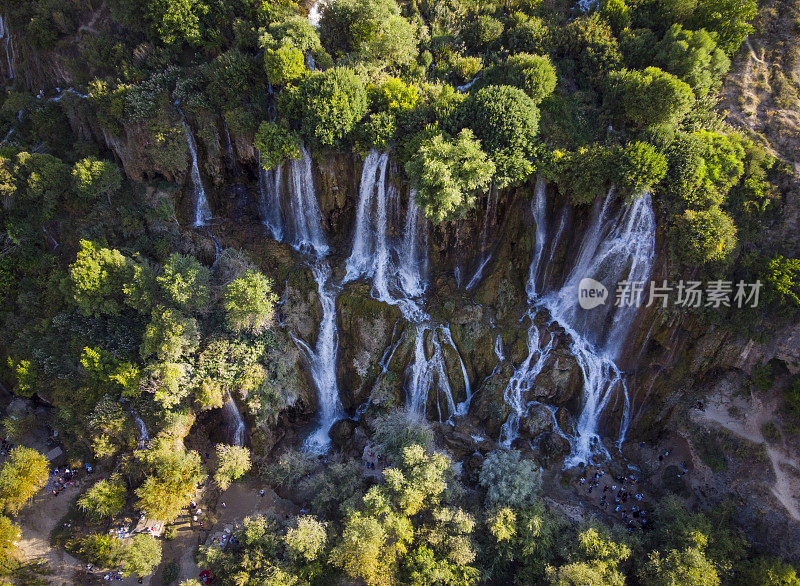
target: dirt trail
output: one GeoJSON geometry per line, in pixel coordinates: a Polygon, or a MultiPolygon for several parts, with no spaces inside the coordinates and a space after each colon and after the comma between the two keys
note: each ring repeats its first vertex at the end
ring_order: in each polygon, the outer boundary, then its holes
{"type": "Polygon", "coordinates": [[[772,493],[794,519],[800,521],[800,463],[786,454],[784,450],[769,443],[762,433],[762,426],[773,420],[776,405],[775,401],[768,403],[752,395],[748,399],[740,398],[731,398],[721,395],[711,395],[707,400],[704,411],[692,410],[691,417],[696,421],[707,421],[719,425],[737,436],[756,444],[764,444],[775,475],[775,482],[772,488],[772,493]],[[742,416],[731,415],[731,407],[735,407],[742,416]]]}

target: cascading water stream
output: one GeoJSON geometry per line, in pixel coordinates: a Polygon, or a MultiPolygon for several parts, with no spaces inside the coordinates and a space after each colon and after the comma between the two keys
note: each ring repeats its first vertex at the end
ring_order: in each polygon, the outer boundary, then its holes
{"type": "Polygon", "coordinates": [[[493,185],[488,192],[486,209],[484,215],[484,220],[481,232],[481,252],[482,256],[476,271],[468,283],[465,289],[469,290],[476,286],[481,280],[483,276],[483,271],[490,261],[492,256],[491,251],[487,250],[488,237],[489,227],[496,215],[497,203],[497,197],[496,190],[493,185]]]}
{"type": "Polygon", "coordinates": [[[200,227],[205,226],[207,222],[211,220],[212,216],[205,189],[203,185],[199,169],[197,147],[196,142],[183,112],[176,100],[175,104],[180,114],[182,124],[190,153],[191,161],[190,175],[193,186],[193,191],[195,202],[195,214],[194,227],[200,227]]]}
{"type": "Polygon", "coordinates": [[[0,15],[0,38],[3,42],[5,51],[9,79],[15,79],[14,52],[14,42],[11,31],[8,25],[8,18],[4,15],[0,15]]]}
{"type": "MultiPolygon", "coordinates": [[[[263,222],[269,229],[274,239],[279,242],[283,241],[284,225],[281,214],[281,191],[282,173],[283,165],[279,166],[274,169],[266,170],[259,163],[258,167],[259,173],[259,188],[260,192],[259,207],[263,222]]],[[[261,155],[258,151],[259,162],[261,159],[261,155]]]]}
{"type": "Polygon", "coordinates": [[[281,194],[283,182],[282,174],[285,164],[267,172],[259,166],[260,205],[263,221],[277,241],[288,241],[294,249],[303,254],[316,282],[323,314],[314,348],[293,334],[292,338],[306,356],[319,403],[318,426],[306,440],[303,447],[309,452],[325,453],[330,445],[328,432],[332,424],[345,415],[340,399],[336,375],[336,363],[338,351],[338,336],[336,314],[336,296],[340,288],[332,282],[330,265],[325,258],[329,251],[322,225],[322,216],[317,199],[313,180],[311,156],[305,146],[300,147],[300,156],[288,162],[289,172],[287,183],[290,195],[285,204],[281,194]]]}
{"type": "MultiPolygon", "coordinates": [[[[536,283],[540,269],[546,236],[546,190],[541,179],[537,182],[532,210],[536,227],[536,238],[527,286],[530,308],[528,315],[532,321],[539,308],[547,308],[553,322],[564,329],[571,339],[570,351],[575,357],[583,375],[583,405],[575,427],[575,434],[569,438],[573,450],[565,462],[566,468],[589,461],[593,455],[609,456],[598,435],[599,418],[615,392],[623,393],[625,410],[630,409],[623,375],[615,364],[637,312],[637,305],[614,307],[612,303],[589,310],[580,309],[578,302],[578,285],[583,278],[592,278],[612,289],[624,280],[642,282],[649,278],[655,251],[655,223],[650,194],[646,193],[615,210],[616,197],[613,188],[602,201],[598,201],[576,262],[561,288],[543,295],[537,292],[536,283]]],[[[552,348],[552,338],[542,345],[538,326],[532,323],[528,335],[529,354],[513,375],[506,390],[506,400],[513,410],[501,433],[501,442],[508,447],[517,436],[519,419],[528,407],[523,398],[532,387],[552,348]]],[[[629,417],[627,412],[622,415],[618,444],[624,439],[629,417]]]]}
{"type": "Polygon", "coordinates": [[[138,415],[134,413],[133,415],[134,419],[137,429],[137,444],[140,449],[146,446],[150,439],[146,426],[144,422],[138,415]]]}
{"type": "Polygon", "coordinates": [[[471,398],[471,389],[465,366],[459,353],[467,400],[456,406],[448,377],[443,348],[443,344],[453,347],[458,354],[447,324],[433,325],[429,316],[422,308],[427,262],[427,225],[422,221],[420,210],[415,201],[415,192],[410,191],[406,207],[403,236],[399,239],[389,236],[390,225],[398,225],[400,207],[398,190],[387,180],[390,166],[388,154],[371,151],[364,162],[359,190],[359,199],[352,248],[346,263],[345,283],[360,278],[372,279],[372,296],[383,302],[398,306],[406,320],[415,325],[414,358],[406,373],[406,402],[408,410],[415,415],[425,415],[429,392],[435,388],[437,392],[436,408],[442,420],[456,413],[465,412],[471,398]],[[430,343],[430,357],[426,351],[426,341],[430,343]]]}
{"type": "Polygon", "coordinates": [[[314,350],[305,342],[295,337],[295,341],[304,351],[308,358],[311,372],[317,391],[319,403],[319,426],[305,441],[304,448],[308,451],[321,454],[328,450],[330,443],[328,432],[333,424],[345,415],[340,399],[336,377],[336,361],[338,350],[338,337],[335,302],[338,288],[330,282],[331,272],[329,265],[321,260],[311,266],[318,288],[318,292],[323,311],[323,315],[314,350]]]}
{"type": "Polygon", "coordinates": [[[233,445],[240,446],[244,444],[246,429],[245,423],[238,408],[229,391],[227,393],[227,400],[223,408],[224,413],[228,423],[228,427],[230,431],[230,440],[233,445]]]}

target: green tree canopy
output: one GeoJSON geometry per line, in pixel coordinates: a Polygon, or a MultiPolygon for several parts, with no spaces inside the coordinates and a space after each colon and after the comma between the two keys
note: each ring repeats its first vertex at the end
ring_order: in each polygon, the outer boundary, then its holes
{"type": "Polygon", "coordinates": [[[18,514],[22,507],[46,484],[49,474],[49,465],[45,457],[37,451],[23,446],[17,446],[10,451],[7,459],[0,470],[0,511],[5,514],[14,515],[18,514]]]}
{"type": "Polygon", "coordinates": [[[423,142],[416,153],[405,167],[413,188],[417,190],[416,201],[422,208],[426,216],[435,224],[461,217],[475,205],[475,191],[486,187],[491,180],[495,167],[482,150],[480,143],[469,129],[462,129],[454,139],[438,134],[423,142]]]}
{"type": "Polygon", "coordinates": [[[224,306],[226,313],[229,327],[235,332],[248,331],[256,333],[264,330],[272,322],[275,304],[278,300],[277,296],[272,290],[272,283],[270,279],[258,271],[252,270],[247,270],[226,286],[224,293],[224,306]]]}
{"type": "Polygon", "coordinates": [[[69,268],[69,277],[73,298],[78,307],[87,315],[118,314],[122,307],[124,286],[131,276],[131,268],[128,260],[117,250],[106,248],[92,241],[81,240],[76,260],[69,268]]]}
{"type": "Polygon", "coordinates": [[[125,504],[125,500],[127,495],[127,490],[121,478],[117,477],[113,477],[108,479],[104,479],[97,482],[80,497],[77,502],[80,509],[89,516],[96,520],[100,520],[115,516],[120,513],[125,504]]]}
{"type": "Polygon", "coordinates": [[[609,76],[609,85],[605,97],[605,107],[618,119],[630,123],[639,128],[664,124],[674,125],[682,120],[694,104],[694,95],[690,86],[673,75],[654,67],[648,67],[644,71],[626,70],[614,71],[609,76]]]}
{"type": "Polygon", "coordinates": [[[250,452],[248,448],[240,446],[221,444],[217,444],[216,448],[217,464],[217,469],[214,474],[214,479],[217,484],[222,490],[226,490],[233,481],[243,476],[251,467],[250,452]]]}
{"type": "Polygon", "coordinates": [[[144,452],[141,457],[148,474],[144,482],[135,492],[139,499],[138,506],[148,517],[166,522],[173,521],[190,499],[186,495],[193,494],[197,484],[205,479],[206,475],[203,471],[199,454],[193,451],[185,453],[163,449],[144,452]]]}
{"type": "Polygon", "coordinates": [[[123,564],[123,574],[127,576],[145,576],[151,574],[157,566],[161,563],[162,551],[162,547],[160,542],[152,536],[147,534],[136,534],[128,542],[122,554],[123,564]]]}
{"type": "Polygon", "coordinates": [[[539,119],[539,111],[533,100],[524,92],[517,88],[506,86],[488,86],[470,95],[461,108],[461,120],[473,130],[481,145],[495,166],[494,183],[500,188],[526,179],[533,170],[532,160],[539,119]]]}
{"type": "Polygon", "coordinates": [[[335,68],[316,73],[305,78],[298,87],[296,98],[296,106],[301,119],[301,129],[304,136],[313,143],[319,146],[333,148],[343,146],[357,122],[361,121],[367,110],[366,92],[362,82],[351,70],[343,68],[335,68]]]}
{"type": "Polygon", "coordinates": [[[122,183],[122,176],[118,168],[114,163],[92,157],[87,157],[76,162],[72,169],[73,188],[78,196],[88,201],[92,201],[103,196],[107,198],[110,205],[110,198],[119,191],[122,183]]]}

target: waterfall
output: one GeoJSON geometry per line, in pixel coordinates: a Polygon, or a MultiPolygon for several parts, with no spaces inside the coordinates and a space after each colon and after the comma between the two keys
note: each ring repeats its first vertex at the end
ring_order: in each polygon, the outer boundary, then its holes
{"type": "Polygon", "coordinates": [[[234,169],[237,161],[235,153],[233,146],[229,128],[226,121],[223,116],[223,125],[225,141],[226,153],[228,158],[229,164],[229,169],[234,169]]]}
{"type": "Polygon", "coordinates": [[[336,363],[338,348],[338,338],[335,302],[338,288],[331,283],[331,268],[325,261],[317,261],[311,268],[316,282],[323,311],[323,315],[314,350],[305,342],[293,336],[297,345],[306,353],[319,401],[319,426],[305,441],[304,449],[318,454],[326,452],[330,444],[328,432],[333,423],[344,416],[344,410],[340,401],[336,375],[336,363]]]}
{"type": "Polygon", "coordinates": [[[194,227],[200,227],[205,226],[207,222],[211,220],[212,216],[207,197],[199,170],[197,149],[197,145],[191,130],[181,109],[180,109],[177,100],[175,104],[181,116],[181,120],[191,157],[191,165],[190,174],[192,182],[195,201],[195,214],[194,227]]]}
{"type": "Polygon", "coordinates": [[[319,402],[318,426],[305,441],[304,449],[316,453],[325,453],[331,444],[327,433],[333,423],[344,416],[344,410],[340,401],[336,375],[336,364],[338,349],[338,336],[336,314],[336,297],[339,287],[332,282],[330,265],[325,259],[329,249],[322,226],[322,217],[314,186],[311,157],[305,146],[301,146],[299,157],[288,162],[288,187],[290,196],[286,198],[286,206],[281,195],[284,165],[268,171],[259,166],[260,207],[263,221],[278,242],[287,241],[303,255],[316,283],[323,314],[314,348],[293,334],[292,338],[306,357],[319,402]]]}
{"type": "MultiPolygon", "coordinates": [[[[580,250],[577,261],[560,289],[542,295],[537,293],[536,282],[546,237],[544,186],[538,181],[532,208],[537,234],[527,287],[530,309],[528,314],[532,321],[539,308],[548,309],[554,324],[564,329],[571,339],[570,349],[583,373],[583,401],[574,436],[568,438],[573,449],[565,464],[566,468],[589,460],[594,455],[609,456],[598,435],[599,418],[615,392],[623,393],[625,409],[630,407],[623,375],[614,362],[618,357],[638,309],[636,305],[615,307],[611,300],[605,305],[589,310],[580,309],[578,302],[578,285],[581,279],[589,277],[604,283],[610,290],[623,280],[644,281],[649,278],[655,251],[655,221],[650,194],[646,193],[615,210],[615,194],[613,188],[602,201],[598,200],[580,250]]],[[[552,338],[542,345],[538,326],[532,323],[528,335],[528,356],[516,369],[505,391],[505,399],[513,410],[501,431],[501,442],[507,446],[516,438],[519,419],[527,408],[523,397],[532,387],[552,348],[552,338]]],[[[622,418],[618,443],[624,439],[630,414],[625,413],[622,418]]]]}
{"type": "Polygon", "coordinates": [[[229,429],[231,430],[230,439],[234,446],[242,446],[244,443],[246,428],[245,423],[238,409],[238,408],[229,391],[227,391],[227,400],[223,407],[223,411],[228,422],[229,429]]]}
{"type": "Polygon", "coordinates": [[[478,267],[476,271],[468,283],[465,289],[469,290],[476,286],[483,277],[483,271],[490,261],[492,256],[491,251],[487,250],[489,227],[496,214],[497,198],[496,190],[493,185],[489,190],[487,196],[487,202],[481,234],[481,258],[478,267]]]}
{"type": "Polygon", "coordinates": [[[281,197],[282,165],[270,170],[264,169],[260,163],[261,157],[260,151],[258,153],[259,162],[258,169],[259,174],[258,181],[260,194],[259,205],[263,223],[268,227],[274,239],[280,243],[283,239],[283,233],[284,229],[281,214],[281,197]]]}
{"type": "Polygon", "coordinates": [[[308,52],[305,56],[305,65],[308,70],[312,72],[316,70],[316,64],[315,59],[312,53],[308,52]]]}
{"type": "Polygon", "coordinates": [[[435,389],[437,393],[436,407],[441,421],[456,413],[465,413],[472,395],[466,368],[453,341],[449,326],[445,324],[435,325],[422,307],[427,267],[427,225],[415,200],[415,192],[410,190],[406,206],[402,238],[391,237],[391,226],[399,224],[400,206],[398,190],[387,179],[389,172],[389,156],[373,150],[366,157],[362,171],[352,248],[346,263],[345,283],[360,278],[372,280],[372,294],[376,299],[399,307],[405,319],[415,325],[414,354],[413,361],[407,366],[405,389],[407,410],[418,416],[424,416],[430,392],[435,389]],[[451,346],[458,355],[467,395],[466,400],[456,406],[447,373],[443,345],[451,346]],[[430,341],[431,355],[427,357],[426,338],[430,341]]]}
{"type": "Polygon", "coordinates": [[[147,429],[144,422],[138,415],[134,413],[134,421],[136,425],[138,434],[137,444],[140,449],[146,446],[150,439],[147,429]]]}
{"type": "Polygon", "coordinates": [[[287,215],[291,222],[292,231],[291,244],[298,251],[320,257],[326,256],[329,250],[322,228],[322,217],[316,196],[313,181],[311,156],[305,146],[301,145],[299,158],[294,158],[289,162],[290,180],[290,187],[293,195],[287,215]]]}
{"type": "Polygon", "coordinates": [[[14,43],[11,31],[8,25],[8,18],[4,15],[0,15],[0,37],[4,44],[9,79],[15,79],[14,54],[14,43]]]}
{"type": "Polygon", "coordinates": [[[319,0],[314,1],[309,10],[308,17],[308,22],[314,27],[318,29],[324,7],[323,1],[319,0]]]}

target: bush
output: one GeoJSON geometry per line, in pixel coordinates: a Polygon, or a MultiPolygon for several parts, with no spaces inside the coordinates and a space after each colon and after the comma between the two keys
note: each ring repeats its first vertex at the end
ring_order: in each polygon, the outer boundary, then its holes
{"type": "Polygon", "coordinates": [[[404,409],[397,409],[376,420],[373,438],[378,452],[385,457],[390,464],[395,465],[402,461],[403,451],[407,446],[418,445],[428,452],[432,447],[434,439],[433,432],[428,423],[423,419],[412,418],[404,409]]]}
{"type": "Polygon", "coordinates": [[[299,156],[301,143],[299,136],[294,132],[288,129],[284,124],[264,121],[259,127],[255,137],[255,145],[259,152],[260,163],[265,170],[273,169],[284,163],[287,159],[299,156]]]}
{"type": "Polygon", "coordinates": [[[259,272],[252,270],[247,270],[226,286],[224,294],[224,306],[227,316],[228,325],[234,331],[238,332],[247,331],[255,333],[262,331],[270,324],[274,314],[274,307],[279,298],[273,293],[271,280],[259,272]]]}
{"type": "Polygon", "coordinates": [[[508,85],[520,88],[538,104],[555,90],[557,80],[555,69],[548,57],[520,53],[512,56],[502,65],[494,67],[487,71],[480,81],[481,85],[508,85]]]}
{"type": "Polygon", "coordinates": [[[673,125],[681,121],[686,115],[694,104],[694,95],[690,86],[673,75],[654,67],[648,67],[644,71],[626,70],[614,71],[609,76],[608,88],[604,97],[605,108],[618,119],[630,123],[639,128],[656,125],[668,124],[673,125]]]}
{"type": "Polygon", "coordinates": [[[405,166],[406,171],[413,187],[417,192],[416,199],[427,217],[435,224],[462,216],[475,205],[475,190],[485,188],[489,183],[495,168],[470,130],[464,128],[454,140],[439,134],[422,143],[417,152],[405,166]]]}
{"type": "Polygon", "coordinates": [[[730,216],[723,211],[717,205],[705,210],[686,210],[682,216],[678,217],[674,229],[675,247],[679,257],[689,265],[701,265],[705,263],[725,260],[736,246],[736,229],[730,216]]]}
{"type": "Polygon", "coordinates": [[[660,182],[667,172],[667,165],[666,158],[651,145],[641,142],[628,143],[619,153],[616,184],[622,194],[630,196],[639,196],[660,182]]]}
{"type": "Polygon", "coordinates": [[[532,161],[539,118],[539,112],[533,100],[520,89],[507,86],[488,86],[470,95],[461,107],[461,118],[473,131],[496,168],[494,182],[500,188],[526,179],[533,171],[532,161]]]}
{"type": "Polygon", "coordinates": [[[301,50],[288,44],[284,44],[274,49],[266,49],[264,56],[264,66],[268,81],[275,86],[281,86],[293,83],[299,81],[306,75],[305,56],[301,50]]]}
{"type": "Polygon", "coordinates": [[[786,258],[779,256],[768,261],[763,276],[767,293],[771,300],[781,304],[792,304],[800,307],[800,259],[786,258]]]}
{"type": "Polygon", "coordinates": [[[298,88],[296,104],[301,121],[302,134],[315,145],[332,148],[343,147],[356,123],[366,114],[367,106],[365,89],[361,81],[351,70],[343,68],[334,68],[327,71],[313,74],[303,80],[298,88]]]}
{"type": "Polygon", "coordinates": [[[367,96],[370,108],[374,112],[391,112],[396,113],[412,109],[420,100],[420,91],[415,85],[408,85],[399,79],[395,78],[389,78],[376,85],[372,85],[367,88],[367,96]]]}
{"type": "Polygon", "coordinates": [[[480,15],[476,18],[471,18],[461,31],[461,35],[468,48],[476,53],[482,53],[503,34],[504,27],[500,21],[488,15],[480,15]]]}
{"type": "Polygon", "coordinates": [[[533,461],[521,458],[521,454],[515,450],[497,450],[490,453],[484,461],[481,470],[479,480],[480,484],[486,491],[487,508],[492,509],[500,507],[508,507],[512,509],[521,509],[530,506],[541,491],[541,470],[533,461]]]}

